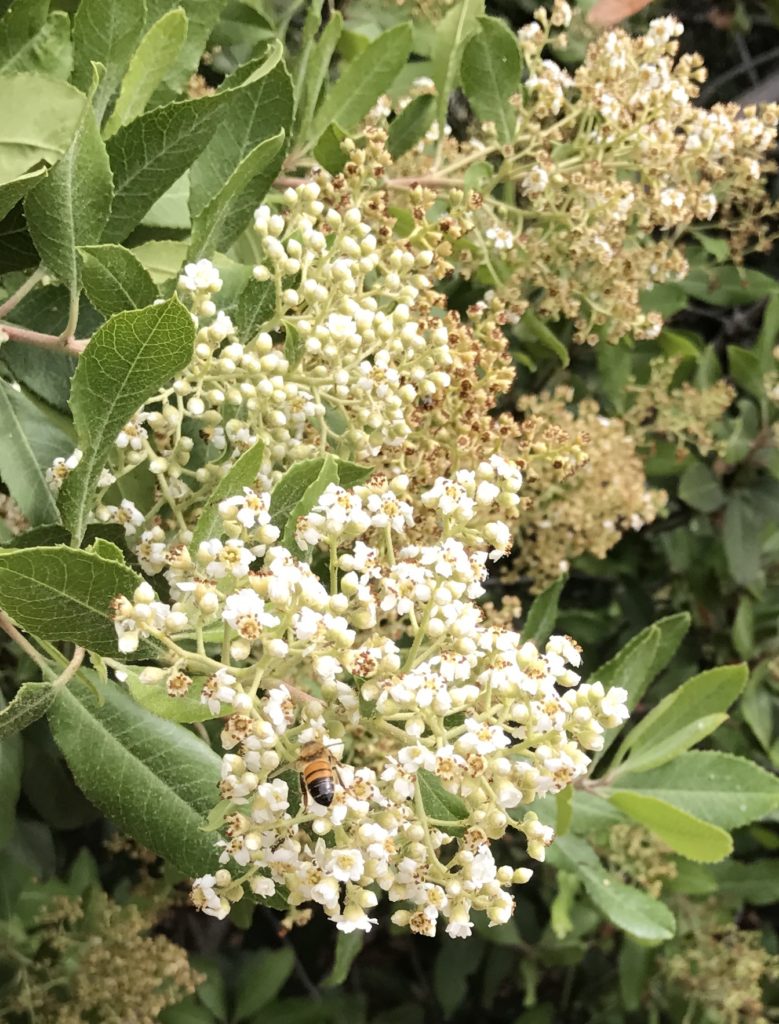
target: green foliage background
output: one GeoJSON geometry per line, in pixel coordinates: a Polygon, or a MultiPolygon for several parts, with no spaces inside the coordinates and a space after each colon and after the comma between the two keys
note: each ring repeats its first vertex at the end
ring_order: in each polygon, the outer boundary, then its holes
{"type": "MultiPolygon", "coordinates": [[[[68,666],[61,642],[81,644],[99,656],[117,652],[108,602],[140,581],[117,528],[86,525],[97,478],[116,433],[143,401],[188,363],[194,339],[191,319],[172,294],[181,263],[208,254],[226,281],[220,300],[243,332],[260,324],[274,295],[251,277],[255,243],[245,225],[291,154],[313,153],[329,169],[342,158],[338,140],[358,125],[380,94],[424,73],[436,80],[440,98],[419,97],[392,125],[389,150],[397,158],[449,112],[448,95],[459,86],[477,115],[507,133],[501,119],[520,68],[504,22],[477,19],[482,5],[461,0],[435,29],[401,5],[357,0],[328,15],[322,5],[230,0],[86,0],[70,4],[15,0],[0,19],[0,272],[4,297],[12,295],[41,264],[59,284],[34,290],[6,313],[9,325],[61,338],[61,344],[29,345],[20,336],[0,346],[0,479],[31,525],[17,538],[0,522],[0,607],[38,643],[55,671],[45,672],[24,648],[3,647],[3,692],[10,703],[0,713],[0,1017],[4,996],[19,980],[12,950],[31,935],[40,898],[101,888],[126,901],[138,864],[106,855],[102,841],[115,826],[166,858],[153,872],[166,892],[213,865],[212,836],[200,827],[214,801],[219,759],[202,741],[196,708],[165,708],[129,677],[127,692],[88,669],[66,687],[53,679],[68,666]],[[86,455],[55,504],[43,474],[56,456],[68,455],[77,442],[86,455]],[[200,68],[215,94],[189,99],[185,88],[206,48],[213,60],[200,68]]],[[[178,904],[160,925],[206,977],[194,996],[161,1014],[164,1024],[366,1021],[381,1023],[471,1019],[536,1024],[557,1021],[719,1020],[658,978],[658,958],[686,937],[709,899],[728,920],[743,922],[777,953],[779,746],[776,727],[779,686],[779,453],[772,439],[778,413],[762,384],[779,337],[779,271],[774,253],[745,270],[728,263],[727,248],[702,235],[687,247],[692,270],[686,281],[654,289],[646,304],[675,319],[656,342],[571,350],[565,327],[535,331],[518,383],[527,392],[563,379],[619,416],[627,380],[642,379],[653,356],[679,357],[681,377],[701,388],[725,376],[738,389],[723,462],[661,445],[645,457],[648,478],[671,494],[670,516],[623,540],[603,561],[584,555],[564,580],[530,602],[523,632],[540,643],[554,630],[573,634],[586,649],[586,674],[626,688],[636,714],[625,730],[610,736],[592,786],[539,802],[534,810],[559,833],[546,864],[520,893],[515,920],[465,941],[423,940],[384,925],[366,940],[334,935],[319,919],[286,935],[276,909],[241,905],[229,922],[213,922],[178,904]],[[611,827],[640,823],[668,848],[678,874],[656,899],[603,860],[611,827]]],[[[299,504],[316,480],[349,479],[349,466],[324,459],[297,467],[273,494],[278,525],[306,510],[299,504]]],[[[737,6],[732,34],[777,16],[771,5],[737,6]]],[[[259,452],[248,452],[211,504],[255,476],[259,452]]],[[[505,2],[487,8],[518,25],[529,19],[530,5],[505,2]]],[[[449,302],[466,305],[475,285],[454,280],[449,302]]],[[[197,540],[212,535],[214,507],[201,517],[197,540]]],[[[457,820],[456,808],[436,805],[435,817],[457,820]]],[[[582,40],[573,35],[568,58],[580,59],[582,40]]]]}

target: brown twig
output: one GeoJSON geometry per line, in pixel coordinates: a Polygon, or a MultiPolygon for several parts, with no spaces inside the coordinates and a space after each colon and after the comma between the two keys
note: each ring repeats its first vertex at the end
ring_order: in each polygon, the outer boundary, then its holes
{"type": "Polygon", "coordinates": [[[71,355],[80,355],[87,346],[89,339],[68,339],[64,344],[61,336],[47,334],[27,329],[4,321],[0,321],[0,332],[4,333],[12,340],[23,342],[45,348],[52,348],[71,355]]]}
{"type": "Polygon", "coordinates": [[[6,300],[0,306],[0,318],[6,315],[18,305],[22,300],[40,281],[44,275],[44,271],[39,268],[6,300]]]}
{"type": "Polygon", "coordinates": [[[47,675],[51,675],[51,668],[46,660],[17,628],[10,619],[4,612],[0,611],[0,627],[38,666],[47,675]]]}
{"type": "Polygon", "coordinates": [[[59,687],[64,687],[76,673],[80,667],[83,661],[86,652],[84,648],[77,646],[69,663],[60,675],[53,681],[53,685],[59,687]]]}

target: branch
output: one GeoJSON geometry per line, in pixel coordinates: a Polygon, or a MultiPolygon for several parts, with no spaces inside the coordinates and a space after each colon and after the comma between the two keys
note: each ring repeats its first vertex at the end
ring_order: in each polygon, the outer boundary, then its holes
{"type": "Polygon", "coordinates": [[[66,354],[75,355],[80,355],[87,346],[89,339],[80,339],[70,338],[63,342],[61,336],[42,333],[24,328],[4,321],[0,321],[0,332],[6,334],[9,339],[34,345],[39,347],[55,349],[66,354]]]}
{"type": "Polygon", "coordinates": [[[39,666],[46,676],[51,674],[51,668],[46,660],[16,627],[5,613],[0,610],[0,628],[39,666]]]}

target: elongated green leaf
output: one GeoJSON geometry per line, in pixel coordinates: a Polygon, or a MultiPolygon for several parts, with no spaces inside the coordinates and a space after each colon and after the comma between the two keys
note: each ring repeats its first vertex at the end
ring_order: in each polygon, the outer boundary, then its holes
{"type": "Polygon", "coordinates": [[[176,60],[172,61],[165,78],[166,85],[175,93],[180,91],[192,73],[196,71],[202,54],[206,48],[211,31],[218,21],[227,0],[147,0],[147,27],[156,21],[165,13],[173,8],[182,8],[187,16],[187,37],[176,60]]]}
{"type": "Polygon", "coordinates": [[[306,73],[302,81],[302,90],[298,98],[296,117],[297,137],[306,142],[310,141],[310,133],[315,111],[336,46],[343,30],[343,16],[337,10],[331,17],[313,48],[307,63],[306,73]]]}
{"type": "Polygon", "coordinates": [[[498,141],[503,144],[511,143],[515,138],[517,115],[509,99],[520,90],[521,60],[516,36],[502,20],[490,17],[478,18],[478,30],[466,43],[463,54],[461,71],[463,88],[468,99],[481,120],[495,124],[498,141]]]}
{"type": "Polygon", "coordinates": [[[231,220],[247,223],[279,169],[288,144],[294,104],[291,80],[281,60],[282,47],[278,44],[268,48],[263,56],[244,65],[227,79],[224,87],[231,94],[212,137],[191,169],[190,211],[194,220],[210,205],[248,157],[255,153],[257,146],[284,131],[286,138],[258,181],[249,177],[250,187],[245,183],[230,196],[231,220]]]}
{"type": "MultiPolygon", "coordinates": [[[[22,738],[18,735],[8,735],[0,744],[0,851],[4,848],[12,838],[15,829],[16,815],[16,806],[20,795],[23,760],[22,738]]],[[[7,710],[4,696],[0,691],[0,720],[7,710]]],[[[0,911],[0,918],[5,916],[4,905],[0,911]]]]}
{"type": "Polygon", "coordinates": [[[178,56],[186,38],[188,24],[186,15],[181,7],[177,7],[163,15],[149,28],[131,57],[115,106],[105,126],[104,137],[108,138],[120,128],[142,114],[156,88],[163,80],[178,56]]]}
{"type": "Polygon", "coordinates": [[[353,963],[363,948],[365,936],[361,931],[347,933],[339,932],[336,942],[334,965],[330,973],[323,981],[323,987],[328,988],[338,987],[346,981],[353,963]]]}
{"type": "Polygon", "coordinates": [[[45,469],[56,457],[66,455],[72,450],[72,443],[27,397],[4,380],[0,380],[0,477],[32,526],[58,522],[59,516],[54,497],[45,480],[45,469]]]}
{"type": "Polygon", "coordinates": [[[732,853],[733,842],[728,832],[655,797],[633,792],[621,791],[610,796],[611,802],[630,817],[647,828],[676,852],[689,859],[697,862],[710,863],[722,860],[732,853]]]}
{"type": "Polygon", "coordinates": [[[79,542],[85,530],[97,481],[118,433],[143,402],[188,364],[192,356],[195,332],[191,316],[175,297],[165,303],[140,310],[119,313],[98,330],[80,359],[72,384],[70,401],[83,459],[65,480],[60,495],[59,505],[64,523],[79,542]]]}
{"type": "Polygon", "coordinates": [[[535,599],[528,613],[522,632],[523,639],[531,641],[538,646],[545,644],[553,630],[557,616],[560,596],[566,581],[566,577],[561,577],[551,585],[535,599]]]}
{"type": "Polygon", "coordinates": [[[55,11],[49,14],[49,0],[15,0],[0,20],[0,73],[10,73],[20,71],[38,72],[54,78],[68,79],[72,66],[72,50],[70,38],[70,20],[64,11],[55,11]]]}
{"type": "Polygon", "coordinates": [[[42,167],[28,173],[14,180],[0,185],[0,218],[4,217],[29,190],[34,185],[48,174],[47,168],[42,167]]]}
{"type": "Polygon", "coordinates": [[[717,865],[711,870],[721,893],[731,895],[756,906],[768,905],[779,902],[779,873],[776,869],[776,860],[767,858],[743,863],[732,860],[717,865]]]}
{"type": "Polygon", "coordinates": [[[567,835],[556,840],[549,852],[549,858],[553,864],[579,875],[591,900],[606,917],[620,929],[642,941],[656,943],[667,941],[675,934],[675,919],[667,906],[640,890],[620,882],[616,877],[605,870],[592,849],[584,840],[572,835],[567,835]]]}
{"type": "Polygon", "coordinates": [[[63,546],[0,550],[0,606],[26,631],[48,641],[70,641],[102,655],[116,656],[118,652],[116,634],[111,613],[111,603],[118,594],[132,594],[142,579],[127,566],[101,557],[94,552],[63,546]]]}
{"type": "Polygon", "coordinates": [[[310,483],[288,516],[282,535],[282,544],[298,556],[301,552],[295,541],[295,534],[298,518],[307,514],[312,510],[328,485],[339,483],[338,464],[336,458],[331,455],[327,455],[321,460],[314,460],[322,463],[317,475],[310,483]]]}
{"type": "Polygon", "coordinates": [[[56,688],[49,682],[29,682],[21,684],[11,702],[0,710],[0,741],[4,741],[22,730],[43,716],[54,701],[56,694],[56,688]]]}
{"type": "Polygon", "coordinates": [[[260,440],[241,455],[235,463],[220,481],[200,511],[190,547],[193,552],[201,542],[217,534],[220,521],[217,504],[226,498],[242,494],[244,487],[250,487],[254,484],[261,467],[265,453],[264,445],[260,440]]]}
{"type": "Polygon", "coordinates": [[[314,135],[319,136],[329,124],[334,123],[345,129],[355,126],[368,112],[381,94],[387,91],[398,73],[405,65],[411,49],[411,25],[401,24],[379,35],[342,73],[326,94],[323,102],[314,119],[314,135]]]}
{"type": "MultiPolygon", "coordinates": [[[[614,764],[619,764],[628,752],[633,751],[624,770],[641,770],[664,763],[658,757],[658,748],[672,741],[674,735],[682,730],[692,730],[691,737],[696,734],[695,726],[708,716],[724,714],[743,691],[748,678],[747,665],[729,665],[709,670],[691,678],[667,696],[630,732],[616,756],[614,764]]],[[[698,739],[702,739],[708,732],[698,728],[698,739]]],[[[690,745],[699,740],[691,739],[690,745]]]]}
{"type": "Polygon", "coordinates": [[[66,83],[50,79],[43,75],[28,73],[0,74],[0,91],[3,97],[3,116],[0,128],[0,182],[10,181],[23,175],[42,160],[52,165],[66,152],[81,120],[86,102],[85,95],[66,83]]]}
{"type": "Polygon", "coordinates": [[[149,111],[120,129],[108,140],[107,148],[113,174],[115,194],[110,218],[103,237],[104,241],[122,242],[159,197],[163,195],[191,164],[210,138],[224,103],[224,95],[217,94],[199,99],[173,102],[149,111]]]}
{"type": "Polygon", "coordinates": [[[289,468],[275,486],[271,495],[270,510],[272,522],[283,531],[290,516],[310,486],[315,482],[322,470],[325,462],[325,458],[318,458],[298,462],[289,468]]]}
{"type": "Polygon", "coordinates": [[[83,91],[88,91],[92,76],[91,62],[103,64],[105,72],[93,100],[98,121],[102,121],[103,114],[110,99],[118,85],[141,35],[146,17],[146,6],[143,0],[124,0],[120,3],[107,3],[103,0],[81,0],[74,19],[73,37],[74,43],[74,61],[73,84],[83,91]]]}
{"type": "Polygon", "coordinates": [[[522,324],[527,328],[534,338],[546,348],[553,352],[563,367],[569,366],[570,358],[567,348],[557,337],[554,332],[529,308],[522,317],[522,324]]]}
{"type": "Polygon", "coordinates": [[[686,504],[700,512],[709,513],[721,507],[725,500],[725,493],[719,481],[709,467],[704,463],[696,460],[691,462],[680,478],[679,485],[679,496],[686,504]]]}
{"type": "Polygon", "coordinates": [[[207,705],[200,701],[199,696],[206,679],[195,681],[187,694],[180,696],[170,696],[162,685],[150,685],[140,681],[137,673],[128,671],[127,684],[130,694],[135,702],[155,715],[168,721],[184,724],[206,721],[214,717],[207,705]]]}
{"type": "Polygon", "coordinates": [[[220,190],[193,220],[189,256],[194,258],[228,248],[246,226],[251,210],[264,196],[263,184],[268,180],[270,167],[274,177],[280,165],[279,155],[282,151],[285,135],[282,129],[275,135],[258,144],[241,162],[220,190]]]}
{"type": "Polygon", "coordinates": [[[735,582],[746,587],[750,586],[759,578],[761,570],[761,533],[765,524],[759,512],[749,500],[749,494],[743,490],[735,490],[730,494],[725,508],[722,537],[729,570],[735,582]]]}
{"type": "Polygon", "coordinates": [[[696,817],[726,829],[736,828],[758,819],[779,806],[779,779],[749,760],[717,751],[692,751],[683,754],[670,763],[644,773],[627,773],[621,776],[614,792],[629,790],[665,801],[696,817]]]}
{"type": "Polygon", "coordinates": [[[87,106],[70,147],[50,173],[30,190],[26,197],[24,207],[29,232],[44,263],[71,289],[78,288],[80,268],[76,248],[98,242],[108,217],[113,194],[112,178],[107,155],[92,108],[87,106]]]}
{"type": "MultiPolygon", "coordinates": [[[[591,674],[592,679],[600,679],[605,686],[620,685],[628,690],[628,707],[632,710],[640,700],[649,685],[670,662],[691,625],[689,613],[683,612],[659,620],[631,638],[618,654],[591,674]]],[[[619,729],[607,730],[604,739],[604,747],[593,756],[593,768],[618,736],[619,729]]]]}
{"type": "Polygon", "coordinates": [[[458,4],[451,8],[437,26],[432,52],[432,67],[431,76],[436,86],[437,104],[437,120],[442,131],[446,122],[449,97],[459,82],[461,63],[465,46],[468,40],[478,29],[478,17],[484,14],[484,0],[461,0],[458,4]]]}
{"type": "Polygon", "coordinates": [[[660,734],[654,743],[647,745],[641,744],[641,749],[636,749],[627,759],[617,772],[611,772],[609,777],[616,778],[622,773],[646,771],[666,763],[697,744],[721,726],[729,717],[723,713],[711,713],[689,722],[668,735],[660,734]]]}
{"type": "Polygon", "coordinates": [[[294,969],[295,959],[294,951],[290,946],[275,950],[265,949],[251,954],[244,964],[238,977],[235,1012],[232,1019],[238,1024],[251,1018],[276,997],[294,969]]]}
{"type": "Polygon", "coordinates": [[[241,336],[247,338],[254,337],[261,329],[267,329],[268,321],[272,319],[276,312],[276,289],[273,281],[260,282],[251,278],[239,296],[235,319],[236,328],[241,336]]]}
{"type": "Polygon", "coordinates": [[[220,758],[201,740],[181,726],[163,720],[139,707],[113,684],[104,684],[91,672],[90,680],[99,693],[78,682],[60,692],[48,715],[52,733],[76,781],[87,797],[126,833],[189,875],[199,874],[214,868],[217,860],[212,838],[199,830],[203,818],[218,799],[220,758]]]}
{"type": "Polygon", "coordinates": [[[157,299],[158,292],[148,272],[130,250],[118,245],[80,246],[78,252],[82,262],[82,281],[84,289],[92,305],[107,317],[128,309],[134,309],[150,305],[157,299]]]}
{"type": "MultiPolygon", "coordinates": [[[[451,823],[456,825],[467,820],[470,815],[469,809],[460,797],[447,791],[435,774],[424,769],[419,769],[417,773],[417,784],[426,816],[439,822],[451,823]]],[[[446,828],[445,824],[438,827],[446,828]]]]}
{"type": "Polygon", "coordinates": [[[388,134],[388,148],[391,155],[395,160],[412,148],[425,134],[431,125],[435,114],[435,96],[424,94],[414,98],[391,123],[388,134]]]}
{"type": "Polygon", "coordinates": [[[145,243],[130,250],[149,273],[154,283],[159,286],[168,282],[177,275],[185,261],[186,257],[187,243],[182,241],[166,240],[159,240],[145,243]]]}

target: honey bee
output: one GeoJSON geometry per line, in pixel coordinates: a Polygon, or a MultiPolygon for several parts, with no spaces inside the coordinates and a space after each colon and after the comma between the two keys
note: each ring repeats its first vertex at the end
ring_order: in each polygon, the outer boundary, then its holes
{"type": "Polygon", "coordinates": [[[298,767],[305,808],[308,804],[308,798],[321,805],[327,807],[332,803],[335,791],[335,777],[339,778],[336,759],[324,745],[316,740],[304,744],[300,749],[298,759],[298,767]]]}

